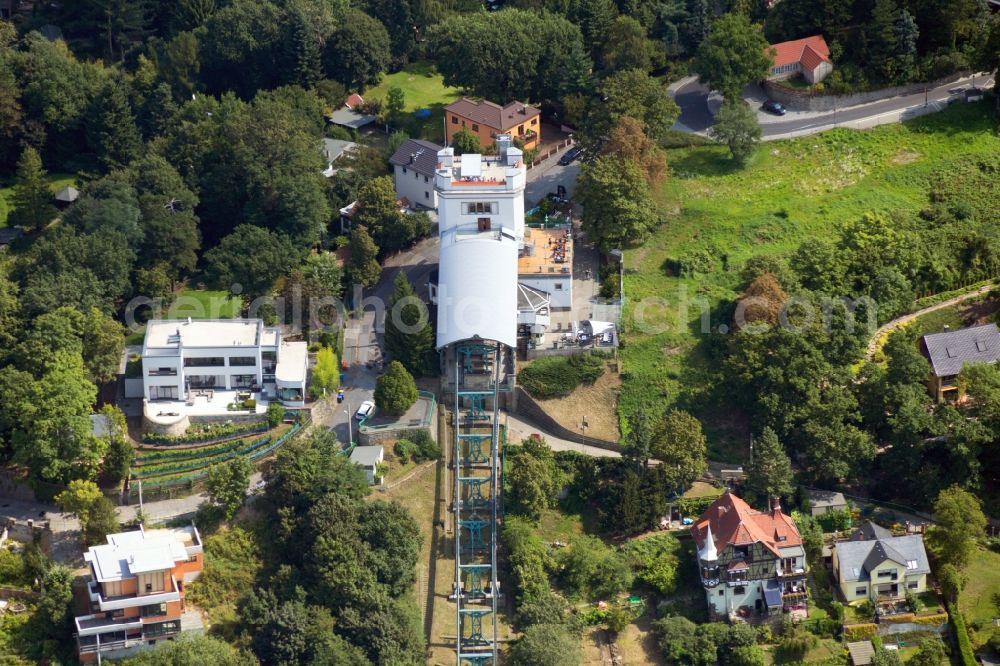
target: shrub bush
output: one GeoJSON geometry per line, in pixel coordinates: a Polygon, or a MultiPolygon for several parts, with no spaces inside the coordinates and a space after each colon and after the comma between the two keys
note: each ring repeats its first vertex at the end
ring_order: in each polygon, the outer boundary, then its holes
{"type": "Polygon", "coordinates": [[[850,510],[832,510],[816,516],[817,521],[825,532],[832,532],[850,529],[852,522],[850,510]]]}
{"type": "Polygon", "coordinates": [[[168,444],[195,443],[217,440],[264,431],[268,429],[267,422],[255,422],[246,423],[216,423],[192,425],[185,434],[177,436],[162,435],[154,433],[143,434],[143,441],[147,443],[168,444]]]}
{"type": "Polygon", "coordinates": [[[568,395],[581,384],[590,384],[597,380],[604,372],[604,360],[602,356],[591,352],[565,357],[547,357],[536,360],[522,370],[518,375],[518,382],[533,396],[539,398],[548,398],[568,395]]]}
{"type": "Polygon", "coordinates": [[[402,464],[405,464],[414,456],[418,455],[418,451],[416,445],[412,442],[406,439],[401,439],[395,443],[393,450],[396,456],[402,464]]]}
{"type": "Polygon", "coordinates": [[[280,425],[284,419],[285,409],[280,403],[275,401],[270,403],[267,408],[266,417],[267,423],[270,428],[274,428],[280,425]]]}

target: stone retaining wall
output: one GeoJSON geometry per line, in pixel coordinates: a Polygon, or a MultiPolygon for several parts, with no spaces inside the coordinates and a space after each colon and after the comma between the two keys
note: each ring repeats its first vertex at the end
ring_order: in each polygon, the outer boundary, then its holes
{"type": "Polygon", "coordinates": [[[765,90],[769,98],[782,104],[792,110],[802,111],[825,112],[910,94],[914,94],[953,82],[970,74],[966,72],[960,72],[933,82],[918,83],[877,90],[838,95],[819,93],[791,88],[783,85],[779,82],[769,81],[765,83],[765,90]]]}
{"type": "Polygon", "coordinates": [[[545,412],[541,405],[521,387],[515,387],[516,401],[515,413],[522,418],[535,424],[541,429],[559,438],[611,451],[621,452],[623,448],[617,443],[588,436],[584,437],[580,432],[575,432],[563,426],[545,412]]]}

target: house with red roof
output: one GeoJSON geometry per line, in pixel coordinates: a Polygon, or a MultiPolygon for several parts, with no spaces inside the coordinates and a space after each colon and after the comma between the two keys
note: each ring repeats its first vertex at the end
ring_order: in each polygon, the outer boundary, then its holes
{"type": "Polygon", "coordinates": [[[710,505],[692,527],[691,532],[697,548],[699,576],[705,591],[710,614],[714,618],[747,619],[794,611],[805,611],[807,594],[806,590],[807,564],[801,537],[791,517],[783,513],[777,500],[773,501],[770,511],[757,511],[730,492],[726,492],[710,505]]]}
{"type": "Polygon", "coordinates": [[[806,38],[774,44],[769,47],[774,56],[770,74],[767,80],[779,80],[789,78],[799,73],[811,84],[818,83],[832,71],[833,67],[829,48],[822,35],[814,35],[806,38]]]}

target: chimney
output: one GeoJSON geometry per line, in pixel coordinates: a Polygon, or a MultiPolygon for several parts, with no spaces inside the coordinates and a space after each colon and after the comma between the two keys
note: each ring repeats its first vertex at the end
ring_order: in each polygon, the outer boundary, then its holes
{"type": "Polygon", "coordinates": [[[410,156],[410,161],[409,159],[410,164],[413,164],[415,160],[416,156],[416,154],[415,153],[411,153],[410,156]]]}
{"type": "Polygon", "coordinates": [[[950,330],[950,325],[945,324],[943,327],[943,332],[949,332],[950,330]]]}
{"type": "Polygon", "coordinates": [[[191,324],[192,322],[192,317],[187,317],[187,324],[191,324]]]}
{"type": "Polygon", "coordinates": [[[780,498],[774,496],[771,500],[771,510],[773,516],[781,512],[780,498]]]}

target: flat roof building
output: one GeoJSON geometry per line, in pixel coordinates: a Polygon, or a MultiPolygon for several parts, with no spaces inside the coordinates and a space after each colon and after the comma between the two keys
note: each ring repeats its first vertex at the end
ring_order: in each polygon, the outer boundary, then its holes
{"type": "Polygon", "coordinates": [[[169,415],[226,413],[231,402],[241,394],[250,394],[259,403],[256,408],[263,412],[268,400],[278,400],[290,407],[304,406],[308,368],[307,342],[301,341],[285,341],[277,327],[265,327],[261,319],[239,319],[189,320],[153,320],[148,322],[142,352],[143,386],[147,417],[155,422],[159,411],[165,411],[169,415]],[[151,413],[151,403],[158,403],[151,413]]]}
{"type": "Polygon", "coordinates": [[[87,588],[91,613],[75,617],[74,622],[78,653],[81,663],[94,663],[102,657],[122,657],[160,640],[172,639],[184,631],[201,628],[200,621],[188,623],[184,620],[186,586],[199,577],[203,567],[203,546],[197,529],[193,524],[188,527],[134,531],[108,535],[106,544],[91,547],[83,556],[90,569],[90,581],[87,588]]]}

